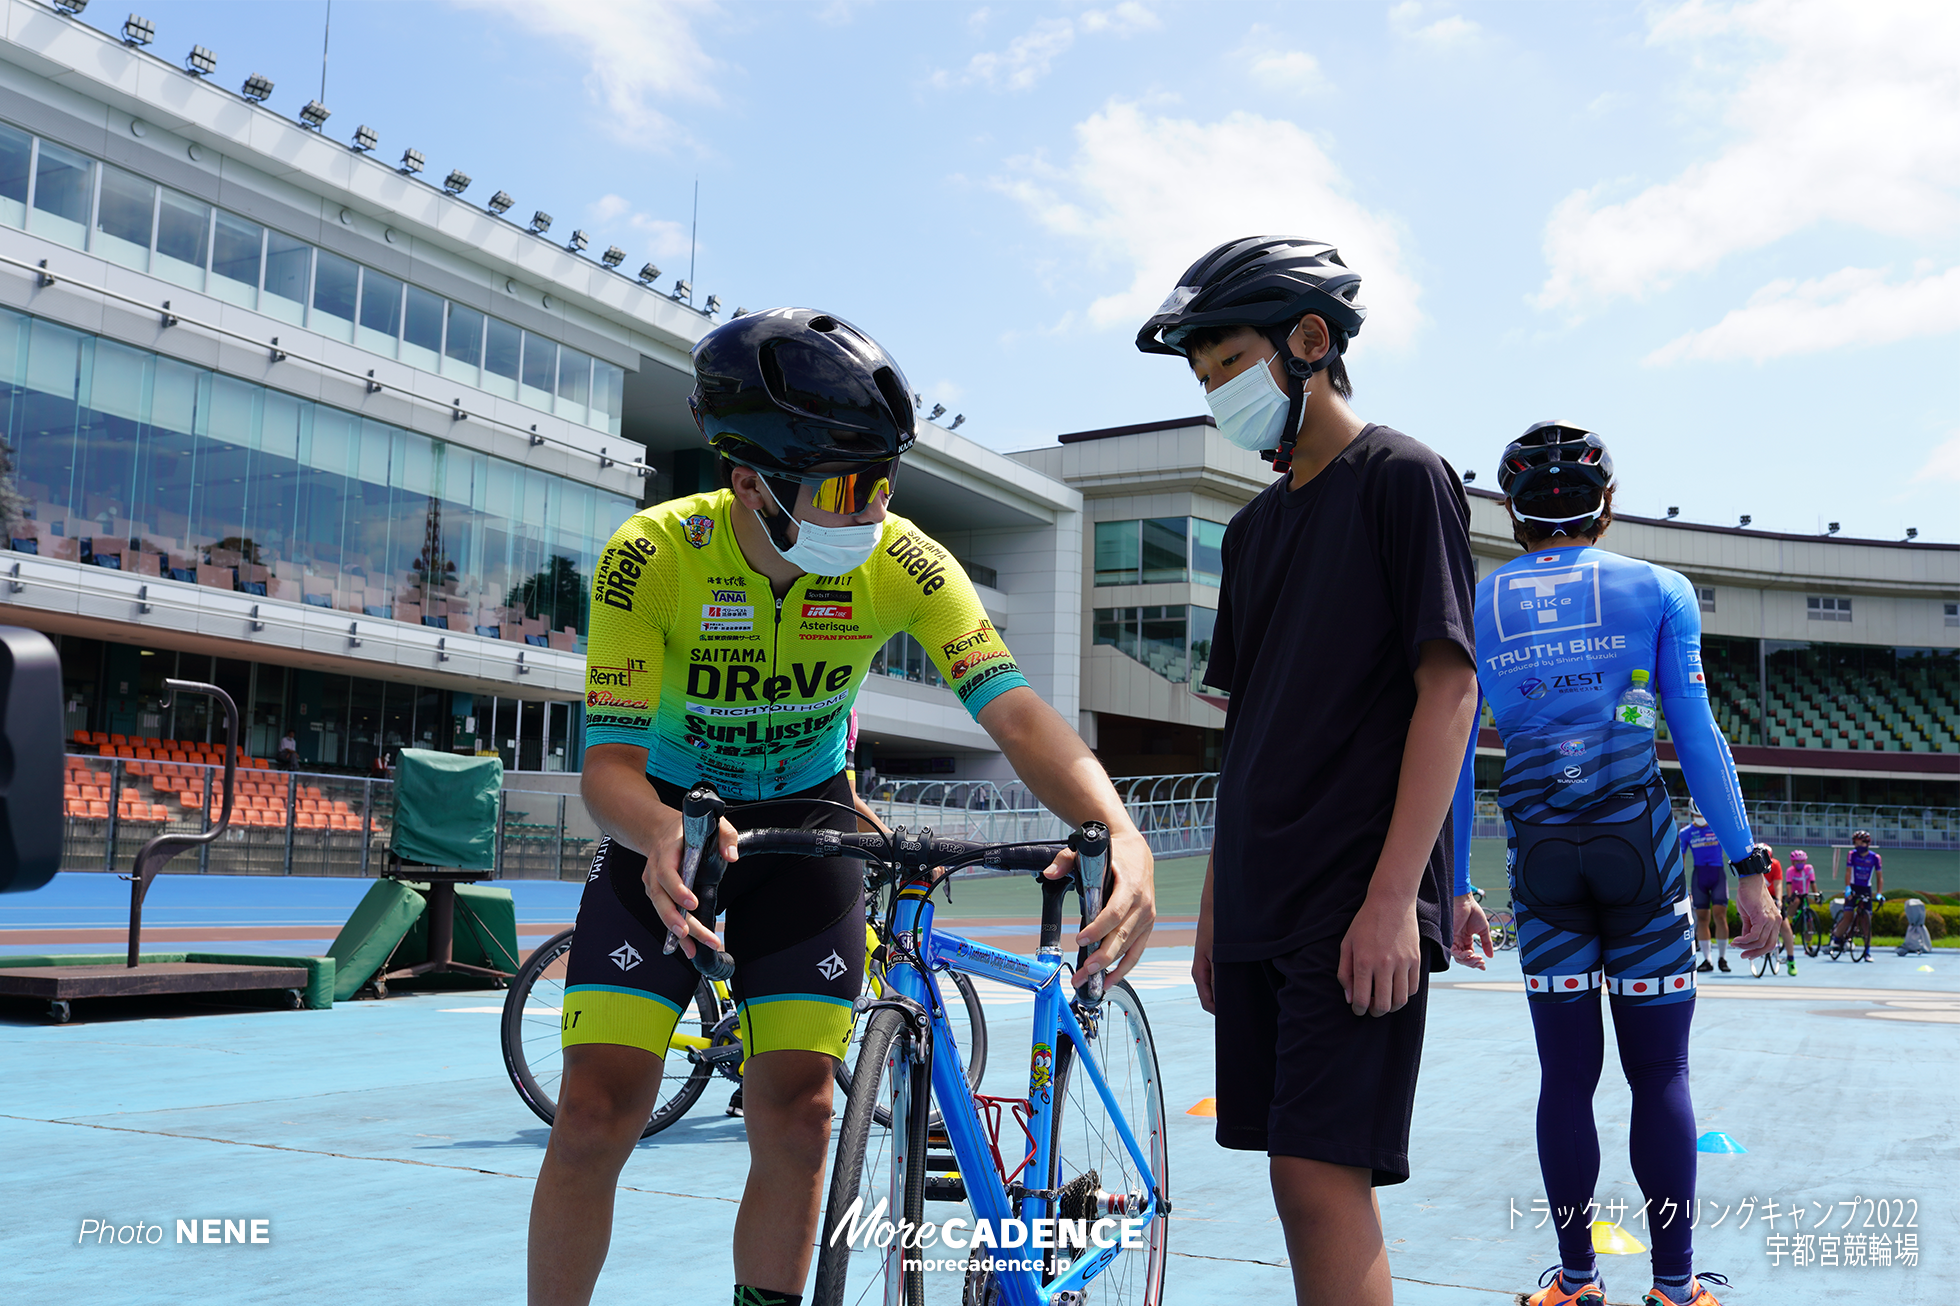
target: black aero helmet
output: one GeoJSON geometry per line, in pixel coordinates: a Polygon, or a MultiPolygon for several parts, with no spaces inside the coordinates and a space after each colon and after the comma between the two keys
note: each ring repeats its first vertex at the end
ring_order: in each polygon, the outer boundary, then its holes
{"type": "Polygon", "coordinates": [[[1499,462],[1499,485],[1517,517],[1556,525],[1554,533],[1587,534],[1603,513],[1605,491],[1614,484],[1613,463],[1601,436],[1568,422],[1546,421],[1534,424],[1504,449],[1499,462]]]}
{"type": "Polygon", "coordinates": [[[1363,324],[1367,310],[1356,301],[1362,279],[1348,268],[1333,245],[1300,237],[1261,236],[1241,238],[1218,246],[1183,272],[1175,289],[1137,334],[1137,347],[1143,352],[1185,356],[1184,340],[1195,330],[1210,327],[1250,326],[1271,338],[1279,357],[1287,360],[1289,408],[1280,449],[1270,453],[1275,471],[1286,472],[1299,425],[1307,378],[1334,363],[1363,324]],[[1292,357],[1286,342],[1302,315],[1319,314],[1329,325],[1334,344],[1321,359],[1311,364],[1292,357]]]}
{"type": "Polygon", "coordinates": [[[745,315],[708,332],[691,351],[697,381],[688,406],[711,446],[723,456],[763,473],[797,474],[822,464],[866,464],[892,459],[909,449],[917,436],[911,390],[894,359],[868,335],[837,316],[801,308],[776,308],[745,315]]]}

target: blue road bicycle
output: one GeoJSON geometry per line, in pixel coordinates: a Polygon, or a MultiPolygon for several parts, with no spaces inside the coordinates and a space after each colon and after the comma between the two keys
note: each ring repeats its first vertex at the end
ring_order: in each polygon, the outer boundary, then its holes
{"type": "MultiPolygon", "coordinates": [[[[1104,1306],[1159,1306],[1163,1299],[1170,1200],[1162,1080],[1143,1002],[1127,982],[1105,987],[1098,975],[1076,990],[1059,946],[1064,897],[1076,891],[1084,925],[1099,912],[1108,857],[1108,830],[1091,822],[1066,843],[976,844],[900,829],[891,835],[758,829],[739,835],[740,852],[856,857],[887,872],[889,953],[883,993],[858,1001],[867,1014],[843,1111],[820,1238],[813,1306],[1104,1306]],[[943,975],[953,969],[1034,995],[1026,1097],[991,1097],[970,1086],[942,989],[943,975]],[[1043,896],[1038,954],[1025,958],[934,927],[932,889],[963,867],[1033,871],[1043,896]],[[1038,875],[1065,846],[1078,852],[1072,875],[1051,881],[1038,875]],[[974,1240],[975,1225],[985,1225],[990,1237],[974,1240]]],[[[707,819],[717,800],[705,785],[690,793],[691,815],[707,819]]],[[[683,825],[705,839],[716,823],[699,818],[683,825]]],[[[689,845],[682,866],[715,855],[689,845]]],[[[696,964],[715,964],[703,948],[696,964]]]]}

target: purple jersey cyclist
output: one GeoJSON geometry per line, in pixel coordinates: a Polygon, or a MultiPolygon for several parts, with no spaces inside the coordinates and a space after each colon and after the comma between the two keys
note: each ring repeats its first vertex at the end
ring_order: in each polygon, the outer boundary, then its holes
{"type": "Polygon", "coordinates": [[[1678,836],[1683,856],[1692,861],[1691,896],[1696,919],[1696,940],[1702,958],[1696,970],[1707,973],[1719,966],[1724,973],[1730,969],[1726,959],[1726,948],[1729,936],[1727,909],[1729,901],[1726,858],[1719,835],[1696,807],[1691,824],[1678,836]],[[1718,962],[1709,960],[1711,935],[1719,951],[1718,962]]]}

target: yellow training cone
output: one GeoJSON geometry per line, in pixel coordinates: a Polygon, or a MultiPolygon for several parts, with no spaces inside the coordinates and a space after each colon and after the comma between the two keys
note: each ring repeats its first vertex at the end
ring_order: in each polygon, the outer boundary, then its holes
{"type": "Polygon", "coordinates": [[[1194,1116],[1207,1117],[1217,1117],[1216,1097],[1207,1097],[1199,1101],[1187,1110],[1186,1114],[1194,1116]]]}
{"type": "Polygon", "coordinates": [[[1641,1254],[1648,1249],[1618,1224],[1605,1221],[1594,1221],[1591,1226],[1592,1245],[1596,1253],[1626,1255],[1641,1254]]]}

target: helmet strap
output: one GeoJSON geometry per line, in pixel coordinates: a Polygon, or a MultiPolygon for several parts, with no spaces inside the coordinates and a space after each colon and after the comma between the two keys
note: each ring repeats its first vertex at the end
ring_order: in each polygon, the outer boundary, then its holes
{"type": "Polygon", "coordinates": [[[1271,463],[1275,474],[1289,474],[1303,418],[1305,399],[1309,393],[1308,384],[1313,375],[1331,365],[1338,353],[1331,341],[1327,350],[1318,363],[1309,362],[1292,354],[1289,343],[1291,337],[1300,327],[1296,321],[1291,327],[1275,326],[1271,331],[1270,337],[1276,348],[1277,356],[1283,359],[1287,380],[1288,410],[1281,440],[1277,449],[1261,452],[1271,463]]]}

